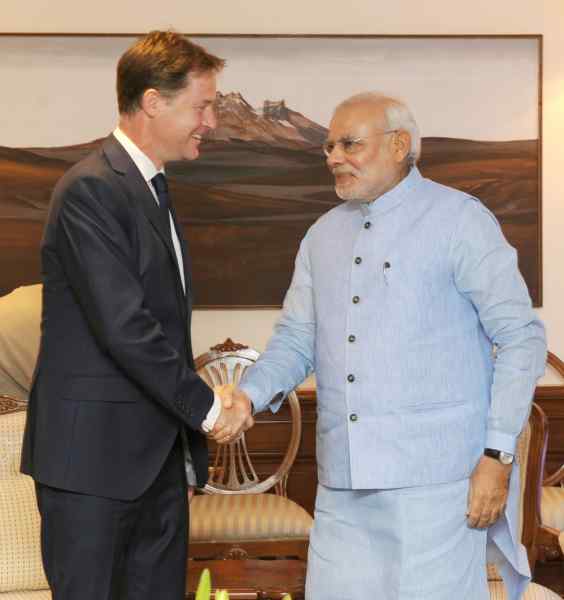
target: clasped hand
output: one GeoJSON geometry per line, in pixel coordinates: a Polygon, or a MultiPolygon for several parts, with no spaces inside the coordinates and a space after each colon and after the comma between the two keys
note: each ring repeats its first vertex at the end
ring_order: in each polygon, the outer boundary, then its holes
{"type": "Polygon", "coordinates": [[[232,384],[225,384],[214,387],[214,393],[220,397],[222,402],[222,409],[213,429],[209,435],[219,444],[229,443],[233,441],[245,431],[252,427],[254,422],[251,412],[252,405],[247,395],[232,384]]]}

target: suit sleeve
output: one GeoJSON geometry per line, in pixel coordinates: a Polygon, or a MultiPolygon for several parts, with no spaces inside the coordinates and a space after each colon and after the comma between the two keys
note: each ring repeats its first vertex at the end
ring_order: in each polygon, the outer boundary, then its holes
{"type": "Polygon", "coordinates": [[[143,288],[140,278],[131,241],[126,231],[127,223],[131,218],[126,207],[115,200],[116,193],[105,180],[93,178],[75,179],[71,185],[60,192],[63,196],[57,220],[57,252],[68,280],[99,344],[131,379],[150,396],[192,429],[199,430],[213,402],[213,393],[203,380],[192,370],[167,339],[160,324],[145,305],[143,288]]]}

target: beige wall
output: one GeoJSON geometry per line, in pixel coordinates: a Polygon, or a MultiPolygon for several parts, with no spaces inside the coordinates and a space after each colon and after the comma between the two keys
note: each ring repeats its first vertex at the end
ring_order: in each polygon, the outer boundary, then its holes
{"type": "MultiPolygon", "coordinates": [[[[282,2],[265,2],[261,0],[231,0],[211,2],[189,2],[185,0],[162,0],[156,4],[137,0],[100,0],[88,3],[66,0],[34,0],[24,3],[19,0],[2,0],[1,30],[16,32],[124,32],[143,32],[150,29],[172,27],[190,33],[353,33],[376,34],[506,34],[527,33],[544,35],[543,217],[544,285],[544,307],[538,311],[547,325],[550,348],[564,358],[564,199],[564,183],[560,176],[564,167],[564,2],[560,0],[474,0],[470,2],[459,0],[399,0],[384,2],[376,0],[352,0],[332,6],[325,0],[286,0],[282,2]]],[[[195,351],[199,353],[228,335],[262,349],[277,315],[277,311],[199,311],[194,316],[195,351]]]]}

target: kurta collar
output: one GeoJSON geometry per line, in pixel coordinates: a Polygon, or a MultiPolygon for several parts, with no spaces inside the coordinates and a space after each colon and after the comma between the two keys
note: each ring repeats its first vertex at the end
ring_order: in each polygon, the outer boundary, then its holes
{"type": "Polygon", "coordinates": [[[416,166],[413,166],[405,178],[393,188],[378,198],[371,202],[365,202],[360,204],[360,210],[364,216],[373,216],[383,214],[398,206],[419,184],[424,179],[416,166]]]}

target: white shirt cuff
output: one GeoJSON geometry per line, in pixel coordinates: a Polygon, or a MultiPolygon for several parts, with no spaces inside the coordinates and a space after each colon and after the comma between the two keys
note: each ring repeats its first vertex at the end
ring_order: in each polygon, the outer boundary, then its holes
{"type": "Polygon", "coordinates": [[[222,405],[221,398],[214,392],[214,402],[205,419],[202,424],[202,429],[205,433],[209,433],[214,427],[221,412],[222,405]]]}

